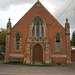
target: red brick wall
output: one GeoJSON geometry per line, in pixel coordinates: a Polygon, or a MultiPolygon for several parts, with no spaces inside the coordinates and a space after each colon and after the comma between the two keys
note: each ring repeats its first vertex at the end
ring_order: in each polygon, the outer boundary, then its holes
{"type": "Polygon", "coordinates": [[[71,61],[74,62],[75,62],[75,52],[71,52],[71,61]]]}
{"type": "Polygon", "coordinates": [[[75,59],[75,52],[71,52],[71,58],[74,57],[75,59]]]}
{"type": "Polygon", "coordinates": [[[54,65],[55,64],[59,62],[65,64],[67,60],[66,58],[52,58],[52,60],[54,61],[54,65]]]}
{"type": "MultiPolygon", "coordinates": [[[[52,16],[44,7],[40,6],[35,6],[31,9],[30,10],[30,11],[25,14],[21,19],[22,20],[18,21],[11,31],[11,35],[10,40],[11,38],[10,43],[10,54],[14,54],[12,53],[17,54],[24,54],[25,50],[25,48],[27,41],[27,36],[31,35],[29,33],[29,26],[30,22],[34,17],[39,15],[40,16],[46,20],[46,28],[47,36],[49,36],[50,40],[51,54],[55,55],[53,54],[62,55],[66,55],[67,54],[66,51],[67,53],[66,48],[66,42],[65,29],[58,23],[54,17],[52,17],[52,16]],[[22,34],[21,43],[21,52],[14,52],[14,36],[16,32],[20,32],[22,34]],[[55,53],[55,41],[54,37],[56,32],[60,32],[62,36],[62,40],[61,38],[62,45],[61,43],[62,47],[62,52],[60,53],[55,53]]],[[[58,59],[56,59],[54,60],[53,58],[54,61],[58,59]]],[[[61,59],[60,60],[61,62],[61,59]]]]}

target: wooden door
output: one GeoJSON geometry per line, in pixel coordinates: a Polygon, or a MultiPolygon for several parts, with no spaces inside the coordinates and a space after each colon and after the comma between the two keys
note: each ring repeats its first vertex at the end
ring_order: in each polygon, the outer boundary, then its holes
{"type": "Polygon", "coordinates": [[[33,61],[38,62],[43,62],[43,47],[42,49],[41,45],[38,44],[34,46],[33,49],[33,61]]]}

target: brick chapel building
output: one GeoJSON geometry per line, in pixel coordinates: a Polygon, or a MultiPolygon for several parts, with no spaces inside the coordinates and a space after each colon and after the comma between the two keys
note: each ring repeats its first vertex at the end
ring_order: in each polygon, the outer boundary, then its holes
{"type": "Polygon", "coordinates": [[[61,63],[65,63],[70,64],[71,60],[70,45],[70,27],[68,21],[68,19],[66,19],[65,28],[59,23],[45,7],[38,1],[37,1],[29,11],[16,23],[14,27],[11,27],[11,25],[10,18],[7,24],[6,41],[6,45],[5,62],[6,62],[14,60],[20,60],[22,62],[30,63],[32,64],[34,62],[42,62],[51,63],[51,60],[53,60],[55,64],[56,63],[60,62],[61,63]]]}

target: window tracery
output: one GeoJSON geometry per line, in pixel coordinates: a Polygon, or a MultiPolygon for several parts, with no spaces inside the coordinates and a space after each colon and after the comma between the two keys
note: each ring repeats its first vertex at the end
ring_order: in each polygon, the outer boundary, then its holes
{"type": "Polygon", "coordinates": [[[20,35],[18,33],[16,36],[16,50],[20,50],[20,35]]]}
{"type": "Polygon", "coordinates": [[[56,33],[55,38],[55,51],[57,52],[61,52],[61,37],[60,33],[56,33]]]}
{"type": "Polygon", "coordinates": [[[44,36],[44,24],[43,20],[39,17],[36,17],[31,24],[31,36],[44,36]]]}
{"type": "Polygon", "coordinates": [[[20,47],[21,41],[21,35],[18,31],[15,35],[15,51],[20,51],[20,47]]]}

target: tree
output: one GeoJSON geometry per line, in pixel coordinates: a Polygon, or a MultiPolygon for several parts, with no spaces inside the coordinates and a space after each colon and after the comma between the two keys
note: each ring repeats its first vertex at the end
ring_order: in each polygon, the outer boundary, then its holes
{"type": "Polygon", "coordinates": [[[75,46],[75,30],[72,35],[71,46],[75,46]]]}
{"type": "Polygon", "coordinates": [[[3,47],[3,50],[5,50],[5,46],[6,38],[6,29],[1,28],[0,31],[0,45],[4,46],[3,47]]]}

